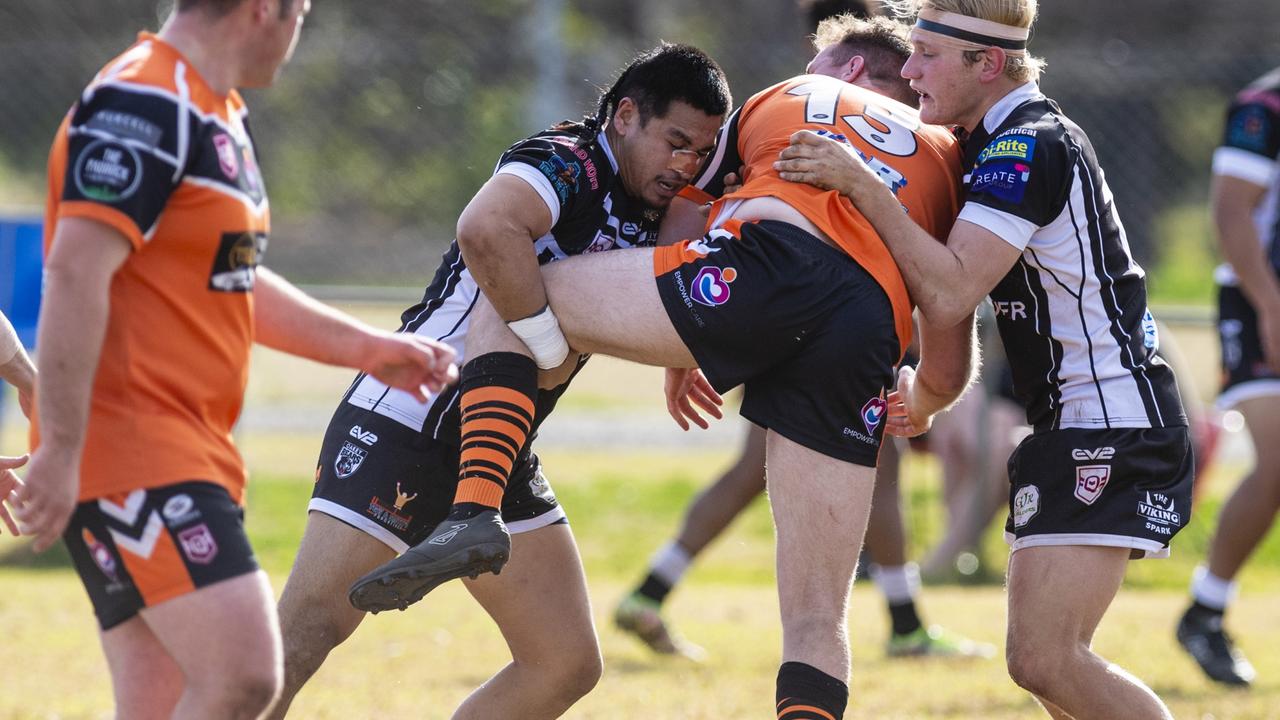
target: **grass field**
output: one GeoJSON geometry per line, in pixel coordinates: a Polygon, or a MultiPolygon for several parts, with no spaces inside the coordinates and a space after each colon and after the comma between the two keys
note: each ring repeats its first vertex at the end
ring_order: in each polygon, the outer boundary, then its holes
{"type": "MultiPolygon", "coordinates": [[[[598,688],[568,713],[567,718],[639,720],[769,718],[780,643],[772,565],[772,530],[766,506],[760,501],[699,562],[670,602],[669,613],[686,635],[710,651],[703,665],[659,659],[611,628],[609,611],[640,573],[654,547],[671,533],[688,498],[731,459],[738,430],[731,426],[722,441],[684,448],[658,439],[652,447],[598,448],[559,442],[541,452],[583,551],[606,661],[606,673],[598,688]]],[[[1228,692],[1208,683],[1175,645],[1171,629],[1185,601],[1187,577],[1207,546],[1217,505],[1244,468],[1237,459],[1214,469],[1208,498],[1176,541],[1172,560],[1133,563],[1126,589],[1100,628],[1097,649],[1153,684],[1181,719],[1280,719],[1280,539],[1274,533],[1242,576],[1243,593],[1229,620],[1261,675],[1251,692],[1228,692]]],[[[443,588],[406,613],[382,614],[366,623],[299,696],[294,718],[445,718],[463,697],[508,659],[501,637],[458,584],[443,588]]],[[[110,688],[87,599],[64,559],[54,554],[32,559],[19,542],[4,536],[0,546],[0,720],[110,718],[110,688]]],[[[856,586],[850,620],[855,661],[849,718],[1044,718],[1030,699],[1008,680],[1001,661],[886,660],[883,653],[888,621],[879,595],[868,582],[856,586]]],[[[302,527],[319,433],[312,428],[243,431],[241,443],[254,476],[250,486],[249,528],[255,546],[278,591],[283,585],[302,527]]],[[[267,418],[296,412],[321,428],[348,375],[263,354],[250,396],[249,415],[267,418]]],[[[656,375],[627,366],[596,361],[567,398],[561,412],[586,423],[622,408],[628,416],[653,417],[656,375]]],[[[922,604],[926,619],[1001,647],[1005,618],[1003,588],[995,583],[926,588],[922,604]]],[[[935,461],[927,457],[907,457],[904,488],[914,555],[929,545],[941,528],[935,461]]],[[[993,526],[984,552],[996,578],[1003,568],[1004,549],[993,526]]],[[[0,452],[17,450],[20,440],[12,426],[0,439],[0,452]]],[[[245,425],[270,427],[265,418],[245,425]]]]}

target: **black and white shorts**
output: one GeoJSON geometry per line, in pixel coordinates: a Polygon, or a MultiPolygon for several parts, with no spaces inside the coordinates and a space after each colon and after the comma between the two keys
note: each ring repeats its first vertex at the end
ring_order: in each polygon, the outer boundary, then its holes
{"type": "MultiPolygon", "coordinates": [[[[329,515],[369,534],[399,553],[424,540],[449,513],[458,481],[459,449],[382,415],[343,401],[331,420],[322,445],[316,475],[316,484],[307,509],[329,515]]],[[[512,534],[530,531],[568,520],[543,473],[537,456],[526,449],[514,464],[500,512],[512,534]]]]}
{"type": "Polygon", "coordinates": [[[1218,328],[1221,347],[1222,385],[1217,405],[1225,410],[1244,400],[1270,396],[1280,396],[1280,376],[1276,375],[1266,363],[1259,335],[1256,311],[1238,287],[1219,286],[1218,299],[1218,328]]]}
{"type": "Polygon", "coordinates": [[[1022,441],[1009,458],[1010,511],[1004,532],[1012,550],[1042,545],[1089,545],[1131,548],[1135,557],[1160,558],[1168,556],[1170,539],[1190,521],[1194,460],[1187,426],[1163,428],[1089,429],[1070,428],[1032,434],[1022,441]]]}

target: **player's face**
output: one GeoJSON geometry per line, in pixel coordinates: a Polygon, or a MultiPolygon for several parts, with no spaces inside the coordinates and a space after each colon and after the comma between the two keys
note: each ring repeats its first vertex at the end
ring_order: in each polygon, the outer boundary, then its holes
{"type": "Polygon", "coordinates": [[[258,47],[261,53],[255,66],[255,76],[242,85],[249,87],[268,87],[275,79],[283,65],[291,58],[297,45],[305,18],[311,8],[311,0],[277,0],[281,4],[289,7],[282,17],[278,6],[268,13],[258,47]]]}
{"type": "Polygon", "coordinates": [[[901,76],[910,81],[910,87],[920,95],[920,119],[929,124],[958,125],[968,127],[977,103],[973,99],[977,97],[980,86],[978,79],[979,65],[966,65],[962,52],[954,47],[944,47],[913,36],[912,41],[913,51],[902,69],[901,76]]]}
{"type": "Polygon", "coordinates": [[[623,100],[615,117],[619,146],[615,149],[623,182],[628,191],[651,207],[664,209],[697,172],[712,149],[723,117],[706,114],[681,101],[672,101],[664,117],[648,117],[647,122],[641,124],[638,109],[628,98],[623,100]]]}

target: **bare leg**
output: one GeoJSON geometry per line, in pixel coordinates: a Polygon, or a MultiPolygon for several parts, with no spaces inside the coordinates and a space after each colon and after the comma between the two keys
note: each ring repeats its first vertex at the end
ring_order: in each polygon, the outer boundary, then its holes
{"type": "Polygon", "coordinates": [[[491,718],[557,718],[595,686],[604,668],[592,620],[585,577],[570,526],[561,524],[513,536],[513,557],[500,576],[485,575],[476,580],[465,581],[469,591],[497,623],[512,652],[512,662],[475,690],[452,716],[456,720],[487,720],[491,718]]]}
{"type": "Polygon", "coordinates": [[[894,440],[886,435],[878,459],[870,514],[865,539],[867,555],[872,562],[879,566],[894,567],[905,565],[907,561],[905,544],[906,538],[902,513],[899,483],[900,455],[894,440]]]}
{"type": "Polygon", "coordinates": [[[1100,720],[1124,717],[1136,720],[1168,720],[1173,718],[1166,706],[1144,683],[1091,651],[1093,633],[1122,583],[1129,556],[1128,548],[1080,546],[1026,547],[1011,554],[1008,583],[1009,607],[1007,658],[1009,673],[1016,683],[1046,702],[1051,715],[1086,720],[1100,720]]]}
{"type": "Polygon", "coordinates": [[[1237,408],[1244,416],[1254,445],[1257,460],[1254,470],[1245,477],[1223,506],[1209,553],[1209,572],[1225,580],[1233,579],[1272,526],[1280,506],[1280,447],[1274,440],[1280,436],[1280,397],[1263,397],[1242,401],[1237,408]]]}
{"type": "Polygon", "coordinates": [[[347,588],[360,575],[395,556],[395,552],[385,544],[364,532],[323,513],[310,512],[297,557],[279,602],[279,613],[283,637],[285,680],[282,695],[270,717],[284,718],[290,705],[303,686],[321,666],[331,651],[351,635],[367,614],[351,607],[346,597],[347,588]]]}
{"type": "Polygon", "coordinates": [[[283,676],[279,627],[268,580],[264,572],[259,571],[208,586],[143,611],[142,618],[165,650],[181,669],[184,680],[183,693],[173,712],[172,718],[221,720],[240,719],[252,720],[268,710],[280,691],[283,676]]]}
{"type": "Polygon", "coordinates": [[[140,616],[136,616],[102,633],[101,641],[111,675],[116,706],[116,717],[121,719],[166,720],[171,717],[183,691],[184,684],[181,670],[140,616]]]}

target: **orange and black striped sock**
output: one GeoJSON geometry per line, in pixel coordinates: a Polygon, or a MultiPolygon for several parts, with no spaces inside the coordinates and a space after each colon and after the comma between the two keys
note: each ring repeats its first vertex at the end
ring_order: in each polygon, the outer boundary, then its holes
{"type": "Polygon", "coordinates": [[[777,720],[842,720],[849,696],[847,684],[805,663],[794,662],[784,662],[778,672],[776,690],[777,720]]]}
{"type": "Polygon", "coordinates": [[[460,389],[461,432],[459,482],[449,516],[449,520],[465,520],[484,510],[499,508],[515,461],[527,440],[535,415],[537,384],[537,367],[532,359],[520,354],[503,352],[485,354],[467,363],[463,368],[460,389]]]}

